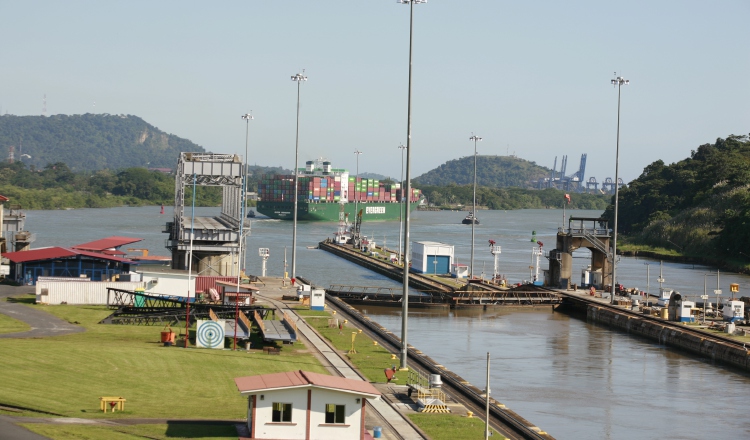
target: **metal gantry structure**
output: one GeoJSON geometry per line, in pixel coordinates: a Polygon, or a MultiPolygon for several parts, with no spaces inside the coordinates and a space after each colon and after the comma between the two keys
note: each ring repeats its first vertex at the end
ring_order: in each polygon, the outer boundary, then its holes
{"type": "Polygon", "coordinates": [[[172,269],[191,269],[195,274],[217,276],[235,276],[239,274],[240,266],[240,242],[250,233],[249,224],[244,224],[242,204],[244,200],[243,193],[243,162],[241,156],[233,154],[192,153],[182,152],[179,157],[175,178],[174,220],[167,223],[164,232],[170,234],[165,246],[172,253],[172,269]],[[186,216],[185,209],[186,187],[193,186],[222,186],[222,202],[220,215],[212,217],[200,216],[186,216]]]}

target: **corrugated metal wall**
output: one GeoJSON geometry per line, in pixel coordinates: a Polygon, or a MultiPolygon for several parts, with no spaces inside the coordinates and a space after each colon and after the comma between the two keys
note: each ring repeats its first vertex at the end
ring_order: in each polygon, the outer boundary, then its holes
{"type": "Polygon", "coordinates": [[[55,281],[53,282],[37,282],[36,287],[36,302],[46,304],[55,305],[64,303],[69,304],[102,305],[107,305],[107,288],[115,288],[125,290],[134,290],[138,287],[144,287],[144,283],[140,282],[97,282],[95,281],[87,282],[55,281]]]}
{"type": "Polygon", "coordinates": [[[209,288],[213,288],[219,290],[216,286],[216,281],[222,281],[227,282],[236,283],[239,277],[233,276],[199,276],[195,278],[195,292],[206,292],[209,288]]]}

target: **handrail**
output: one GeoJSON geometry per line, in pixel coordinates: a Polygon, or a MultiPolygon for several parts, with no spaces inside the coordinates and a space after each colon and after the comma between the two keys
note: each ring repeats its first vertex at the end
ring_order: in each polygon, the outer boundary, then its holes
{"type": "Polygon", "coordinates": [[[254,310],[254,319],[262,332],[265,332],[265,326],[261,317],[256,310],[255,312],[254,310]]]}
{"type": "Polygon", "coordinates": [[[295,334],[297,333],[297,328],[296,323],[286,311],[284,311],[283,314],[283,318],[286,323],[293,329],[295,334]]]}
{"type": "Polygon", "coordinates": [[[245,314],[246,313],[239,313],[240,323],[244,324],[248,333],[249,334],[251,330],[252,326],[251,322],[249,320],[245,314]]]}

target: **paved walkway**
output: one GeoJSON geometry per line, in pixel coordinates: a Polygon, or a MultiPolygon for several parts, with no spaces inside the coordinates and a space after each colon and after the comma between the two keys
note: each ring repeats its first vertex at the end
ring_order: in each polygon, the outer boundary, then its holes
{"type": "MultiPolygon", "coordinates": [[[[337,369],[342,377],[358,380],[366,380],[345,361],[340,353],[334,350],[291,308],[285,303],[271,299],[265,296],[258,295],[258,296],[274,305],[282,311],[291,311],[297,318],[296,324],[298,332],[304,336],[315,348],[319,350],[330,364],[337,369]]],[[[369,399],[367,402],[373,410],[379,414],[381,418],[389,423],[402,439],[409,440],[422,440],[425,438],[394,408],[383,399],[369,399]]],[[[383,433],[387,435],[389,434],[384,427],[383,433]]]]}
{"type": "Polygon", "coordinates": [[[48,440],[48,438],[32,432],[23,427],[18,426],[14,423],[22,423],[24,422],[23,418],[17,418],[0,415],[0,438],[7,440],[48,440]]]}
{"type": "Polygon", "coordinates": [[[22,304],[6,301],[6,298],[23,293],[29,293],[34,292],[34,287],[16,287],[4,285],[0,285],[0,313],[26,323],[31,327],[31,331],[12,333],[0,334],[0,338],[29,338],[57,336],[73,333],[83,332],[85,328],[67,322],[43,311],[32,308],[22,304]]]}

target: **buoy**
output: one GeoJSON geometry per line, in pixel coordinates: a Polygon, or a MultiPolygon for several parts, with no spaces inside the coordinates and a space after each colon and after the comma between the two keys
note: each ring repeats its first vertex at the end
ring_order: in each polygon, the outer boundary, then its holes
{"type": "Polygon", "coordinates": [[[537,242],[536,236],[536,232],[535,230],[533,231],[532,232],[531,242],[537,242]]]}
{"type": "Polygon", "coordinates": [[[164,205],[161,205],[161,207],[160,214],[164,214],[164,205]]]}

